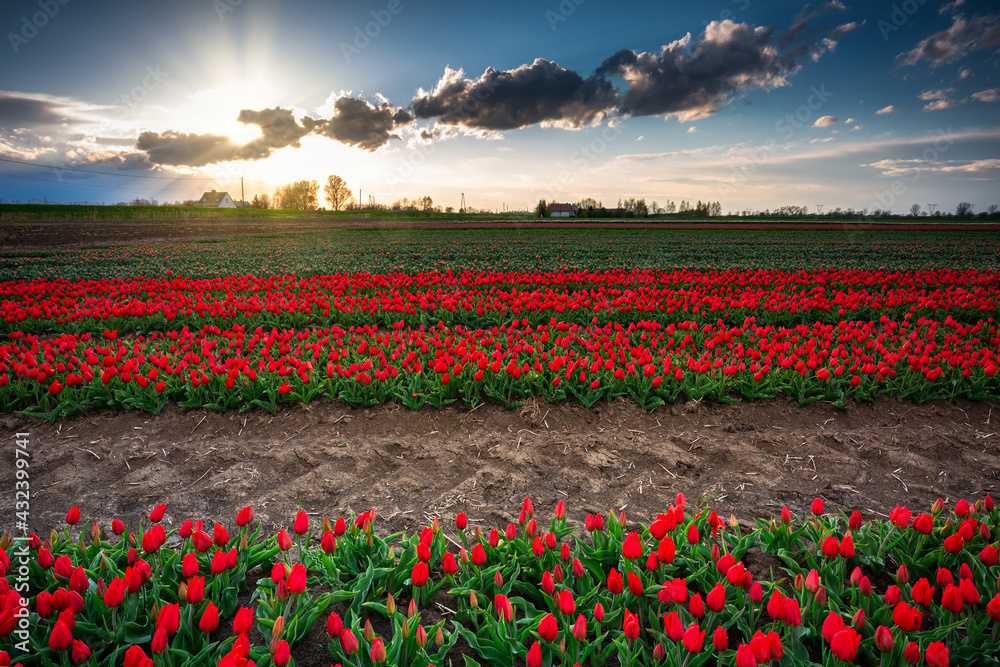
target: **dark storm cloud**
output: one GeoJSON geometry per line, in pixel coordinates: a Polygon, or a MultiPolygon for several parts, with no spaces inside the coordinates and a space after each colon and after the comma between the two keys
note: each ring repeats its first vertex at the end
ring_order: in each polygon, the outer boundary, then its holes
{"type": "Polygon", "coordinates": [[[238,160],[257,160],[269,157],[274,151],[288,146],[299,147],[301,138],[310,131],[296,122],[290,110],[276,108],[260,110],[242,110],[236,120],[245,124],[253,124],[260,127],[262,135],[244,144],[235,143],[229,136],[213,134],[187,134],[170,130],[162,133],[148,131],[140,134],[136,145],[137,149],[146,153],[152,163],[198,167],[220,162],[238,160]]]}
{"type": "Polygon", "coordinates": [[[0,127],[11,129],[18,127],[36,127],[57,125],[70,120],[60,104],[52,101],[5,93],[0,93],[0,127]]]}
{"type": "Polygon", "coordinates": [[[464,78],[462,72],[448,69],[432,91],[419,94],[412,102],[411,107],[418,119],[436,118],[440,123],[490,131],[515,129],[541,123],[547,123],[569,127],[578,127],[586,124],[615,107],[619,97],[612,84],[602,76],[583,77],[552,62],[538,58],[532,64],[505,71],[489,68],[476,80],[464,78]]]}
{"type": "Polygon", "coordinates": [[[598,76],[620,76],[629,85],[617,110],[622,114],[636,116],[675,115],[682,120],[693,120],[711,115],[730,102],[736,95],[755,88],[768,89],[784,85],[786,78],[797,70],[801,60],[810,56],[814,61],[837,46],[833,38],[858,30],[864,24],[850,23],[831,29],[817,24],[821,16],[845,8],[840,2],[827,2],[812,10],[807,6],[799,13],[785,32],[779,35],[774,27],[762,27],[728,20],[711,22],[696,38],[689,34],[663,47],[660,53],[638,53],[625,49],[609,57],[597,70],[598,76]]]}
{"type": "Polygon", "coordinates": [[[961,15],[952,16],[952,25],[920,41],[914,49],[898,55],[896,59],[897,64],[903,66],[912,66],[924,59],[935,67],[942,64],[955,62],[972,51],[994,49],[1000,47],[1000,13],[967,19],[961,15]]]}
{"type": "Polygon", "coordinates": [[[710,116],[727,103],[733,94],[755,87],[768,87],[779,85],[794,65],[794,60],[781,53],[777,47],[773,29],[724,21],[711,23],[701,35],[693,39],[688,35],[664,47],[659,54],[620,51],[611,57],[598,69],[599,73],[621,76],[630,85],[618,110],[625,114],[639,116],[675,114],[684,121],[710,116]]]}
{"type": "Polygon", "coordinates": [[[391,140],[401,138],[394,131],[414,121],[413,115],[408,110],[383,103],[376,106],[360,97],[341,97],[334,102],[334,116],[327,120],[315,120],[307,117],[303,121],[303,125],[314,133],[323,135],[343,143],[361,148],[368,151],[373,151],[383,146],[391,140]]]}
{"type": "Polygon", "coordinates": [[[291,110],[283,109],[279,107],[257,111],[246,109],[242,110],[237,117],[237,121],[246,124],[253,124],[260,127],[263,136],[250,143],[257,143],[261,148],[277,149],[289,146],[300,147],[299,140],[308,133],[307,129],[297,123],[291,110]]]}
{"type": "Polygon", "coordinates": [[[162,133],[148,131],[140,133],[136,148],[147,153],[151,162],[156,164],[179,165],[198,167],[214,163],[239,159],[239,145],[227,136],[211,134],[188,134],[169,130],[162,133]]]}

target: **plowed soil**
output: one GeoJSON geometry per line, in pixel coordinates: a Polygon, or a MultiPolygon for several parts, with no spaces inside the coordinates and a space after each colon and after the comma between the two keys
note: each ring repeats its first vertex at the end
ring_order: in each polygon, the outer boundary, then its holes
{"type": "MultiPolygon", "coordinates": [[[[316,517],[347,515],[375,508],[381,530],[414,532],[436,513],[448,522],[464,510],[473,522],[488,528],[515,519],[523,497],[530,496],[541,513],[565,498],[572,522],[581,523],[586,513],[625,509],[630,520],[648,521],[669,505],[677,492],[748,525],[756,518],[776,516],[783,504],[804,513],[815,496],[824,497],[830,509],[859,510],[868,518],[885,515],[898,503],[925,510],[939,496],[948,501],[997,492],[1000,463],[1000,407],[991,403],[941,402],[922,405],[887,399],[842,410],[821,403],[802,407],[786,400],[728,405],[687,403],[646,412],[624,400],[587,409],[578,404],[550,405],[532,401],[513,411],[490,405],[411,412],[395,404],[360,410],[326,402],[290,407],[273,416],[263,411],[219,413],[170,407],[160,415],[105,412],[61,420],[56,426],[10,414],[0,417],[7,455],[0,458],[0,476],[6,489],[14,488],[14,433],[30,432],[31,529],[40,533],[60,524],[68,507],[78,503],[83,517],[107,527],[115,517],[133,526],[158,502],[167,502],[166,525],[176,527],[186,518],[217,520],[231,526],[238,508],[251,504],[265,526],[288,527],[300,506],[316,517]]],[[[0,506],[0,528],[14,526],[13,502],[0,506]]]]}

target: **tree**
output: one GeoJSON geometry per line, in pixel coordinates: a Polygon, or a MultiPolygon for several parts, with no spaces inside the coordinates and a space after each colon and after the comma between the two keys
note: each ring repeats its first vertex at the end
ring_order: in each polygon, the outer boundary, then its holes
{"type": "Polygon", "coordinates": [[[341,206],[346,204],[351,195],[346,183],[340,176],[330,174],[324,187],[324,194],[326,199],[334,211],[340,210],[341,206]]]}
{"type": "Polygon", "coordinates": [[[910,216],[915,218],[920,215],[921,208],[920,204],[915,203],[910,206],[909,212],[910,216]]]}
{"type": "Polygon", "coordinates": [[[537,217],[548,217],[549,213],[548,205],[545,199],[541,199],[535,207],[534,212],[537,217]]]}
{"type": "Polygon", "coordinates": [[[964,218],[965,217],[971,217],[973,210],[973,204],[966,202],[960,202],[956,208],[955,216],[964,218]]]}
{"type": "Polygon", "coordinates": [[[667,203],[664,210],[668,214],[672,214],[676,213],[676,205],[673,201],[668,199],[667,203]]]}
{"type": "Polygon", "coordinates": [[[318,206],[318,193],[319,185],[317,181],[302,180],[278,187],[273,198],[275,208],[289,210],[316,210],[318,206]]]}

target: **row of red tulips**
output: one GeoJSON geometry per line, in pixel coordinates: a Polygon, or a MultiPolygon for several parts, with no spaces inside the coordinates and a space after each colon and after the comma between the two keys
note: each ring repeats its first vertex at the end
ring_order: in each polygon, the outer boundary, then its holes
{"type": "Polygon", "coordinates": [[[886,272],[882,271],[684,271],[590,271],[489,273],[481,272],[444,273],[338,274],[306,277],[245,275],[211,279],[165,278],[108,279],[83,281],[43,280],[0,283],[0,319],[8,330],[82,332],[109,323],[124,330],[163,330],[223,321],[284,326],[327,323],[366,324],[439,318],[472,326],[493,326],[514,318],[546,319],[553,315],[569,322],[589,322],[592,317],[628,322],[646,318],[666,322],[698,316],[739,320],[753,313],[764,323],[788,325],[809,319],[835,323],[842,318],[875,320],[884,315],[897,319],[909,314],[968,320],[996,314],[998,275],[991,271],[886,272]]]}
{"type": "Polygon", "coordinates": [[[1000,586],[996,537],[1000,517],[989,495],[973,504],[961,499],[948,510],[940,500],[920,515],[898,505],[887,521],[865,521],[860,514],[829,514],[817,498],[808,517],[795,518],[788,510],[745,534],[736,521],[688,504],[680,493],[674,503],[647,525],[629,523],[624,514],[586,515],[583,535],[567,525],[565,504],[560,500],[546,526],[526,498],[517,522],[485,532],[470,529],[462,512],[448,531],[436,520],[416,535],[379,536],[374,510],[346,519],[316,521],[300,511],[290,527],[266,537],[255,524],[250,506],[238,512],[233,530],[186,519],[176,532],[163,529],[166,505],[157,505],[133,533],[120,521],[86,527],[76,506],[67,513],[65,526],[47,537],[3,535],[0,546],[0,664],[179,665],[293,665],[312,626],[323,618],[328,636],[329,662],[345,665],[444,665],[459,638],[467,642],[466,664],[547,666],[603,663],[616,656],[622,665],[755,665],[993,664],[999,652],[1000,586]],[[749,550],[759,548],[777,554],[785,570],[770,581],[744,564],[749,550]],[[451,616],[437,621],[433,608],[449,609],[451,616]]]}
{"type": "Polygon", "coordinates": [[[32,410],[32,414],[72,413],[98,406],[159,411],[169,398],[188,407],[206,406],[220,410],[257,406],[273,410],[279,402],[327,397],[361,405],[398,400],[413,408],[461,400],[473,406],[486,399],[508,405],[529,396],[545,395],[551,402],[573,397],[587,404],[627,395],[648,409],[679,398],[752,399],[784,394],[805,403],[823,398],[844,406],[846,399],[869,400],[882,394],[909,396],[919,401],[963,395],[975,399],[1000,398],[1000,379],[997,374],[1000,327],[986,320],[971,326],[942,327],[929,319],[786,327],[760,326],[750,317],[740,325],[694,323],[585,326],[554,321],[535,327],[519,320],[509,327],[471,330],[461,327],[364,327],[281,330],[205,327],[199,332],[182,331],[121,338],[114,331],[47,338],[14,333],[0,348],[0,410],[32,410]]]}

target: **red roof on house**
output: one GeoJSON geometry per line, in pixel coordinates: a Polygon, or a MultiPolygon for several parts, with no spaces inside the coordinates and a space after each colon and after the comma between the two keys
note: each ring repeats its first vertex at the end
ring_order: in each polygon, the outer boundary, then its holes
{"type": "Polygon", "coordinates": [[[553,203],[549,207],[550,212],[573,212],[576,208],[574,205],[570,204],[553,203]]]}

